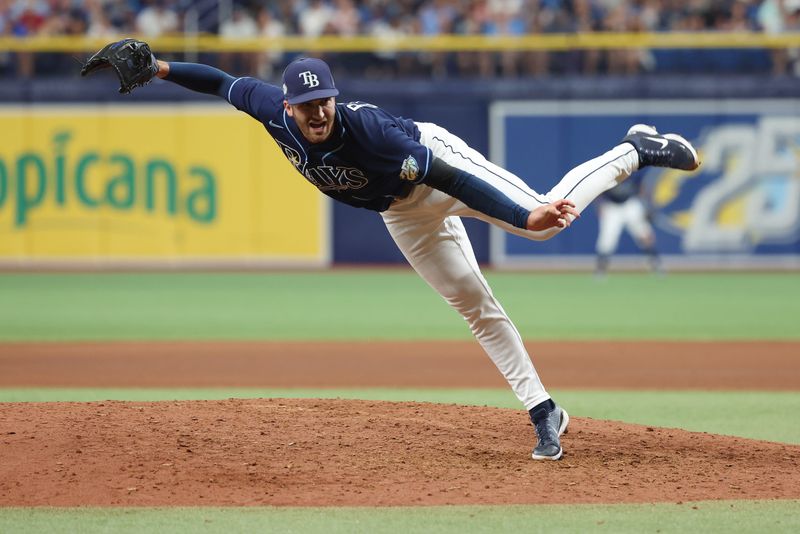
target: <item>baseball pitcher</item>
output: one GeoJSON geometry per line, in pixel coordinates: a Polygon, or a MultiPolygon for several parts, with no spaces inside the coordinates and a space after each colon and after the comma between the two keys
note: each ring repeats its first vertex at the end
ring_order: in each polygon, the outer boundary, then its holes
{"type": "Polygon", "coordinates": [[[460,217],[475,217],[532,240],[546,240],[567,228],[596,196],[620,183],[638,169],[650,165],[692,170],[699,165],[698,155],[688,141],[675,134],[660,135],[652,126],[634,125],[621,142],[603,154],[572,169],[546,195],[534,191],[518,177],[486,160],[457,136],[436,125],[394,116],[378,107],[364,102],[337,103],[338,91],[328,65],[320,59],[302,58],[292,61],[284,71],[282,88],[251,77],[235,78],[209,65],[156,60],[145,42],[127,39],[109,45],[90,58],[81,71],[84,76],[102,68],[113,67],[121,81],[120,92],[127,93],[157,76],[195,91],[216,95],[261,123],[299,173],[325,194],[345,204],[378,212],[401,251],[418,274],[464,317],[475,336],[530,414],[538,440],[532,454],[533,459],[558,460],[563,454],[560,437],[567,429],[569,414],[552,400],[537,374],[520,335],[482,275],[460,217]]]}

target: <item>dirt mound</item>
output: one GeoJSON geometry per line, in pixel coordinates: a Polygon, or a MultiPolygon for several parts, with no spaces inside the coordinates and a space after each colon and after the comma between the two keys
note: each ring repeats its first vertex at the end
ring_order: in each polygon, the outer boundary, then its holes
{"type": "Polygon", "coordinates": [[[241,400],[176,402],[10,403],[0,405],[0,506],[310,505],[393,505],[653,502],[710,499],[800,498],[799,446],[574,417],[563,441],[566,455],[561,462],[535,462],[528,457],[535,438],[524,411],[451,405],[340,400],[245,399],[241,400]]]}

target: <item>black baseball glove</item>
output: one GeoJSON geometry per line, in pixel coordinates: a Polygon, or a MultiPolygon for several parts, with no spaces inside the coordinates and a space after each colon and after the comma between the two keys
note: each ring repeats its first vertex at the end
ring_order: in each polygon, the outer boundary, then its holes
{"type": "Polygon", "coordinates": [[[150,82],[158,71],[158,64],[147,43],[134,39],[129,38],[109,44],[90,57],[82,66],[81,75],[85,76],[97,71],[111,67],[115,70],[120,82],[119,93],[127,94],[137,87],[143,86],[150,82]]]}

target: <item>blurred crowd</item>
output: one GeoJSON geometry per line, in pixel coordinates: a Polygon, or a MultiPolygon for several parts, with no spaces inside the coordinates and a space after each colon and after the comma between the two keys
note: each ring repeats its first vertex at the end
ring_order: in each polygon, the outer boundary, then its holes
{"type": "MultiPolygon", "coordinates": [[[[775,33],[800,31],[800,0],[243,0],[239,1],[139,0],[0,0],[0,36],[64,35],[87,35],[110,40],[135,34],[150,37],[183,32],[211,32],[229,39],[269,36],[368,35],[390,39],[397,36],[457,34],[462,35],[517,35],[611,31],[638,32],[660,32],[737,31],[775,33]]],[[[351,54],[342,64],[369,77],[406,76],[516,77],[553,75],[562,73],[623,75],[662,70],[711,70],[716,62],[728,70],[770,71],[776,74],[793,73],[797,62],[794,50],[728,51],[718,51],[705,56],[677,51],[623,50],[594,50],[552,53],[533,51],[432,53],[386,52],[351,54]]],[[[272,79],[290,57],[276,49],[257,53],[219,54],[213,61],[234,74],[248,73],[272,79]]],[[[26,76],[69,69],[75,66],[64,62],[63,54],[11,54],[0,50],[0,70],[26,76]]]]}

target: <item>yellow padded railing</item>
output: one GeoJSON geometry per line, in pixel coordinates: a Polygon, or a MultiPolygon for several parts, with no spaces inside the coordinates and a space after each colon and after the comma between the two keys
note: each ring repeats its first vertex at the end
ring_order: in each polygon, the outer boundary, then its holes
{"type": "MultiPolygon", "coordinates": [[[[390,39],[367,36],[344,37],[336,36],[324,36],[316,38],[293,36],[277,38],[225,39],[215,35],[192,35],[184,34],[145,39],[156,52],[253,52],[266,50],[334,52],[409,51],[495,51],[522,50],[559,51],[581,49],[642,49],[733,48],[767,49],[800,47],[800,32],[780,34],[714,32],[710,33],[612,33],[544,34],[515,37],[507,36],[445,35],[432,37],[416,35],[390,39]]],[[[27,38],[0,37],[0,51],[27,52],[84,52],[99,49],[111,40],[83,37],[57,36],[36,36],[27,38]]]]}

